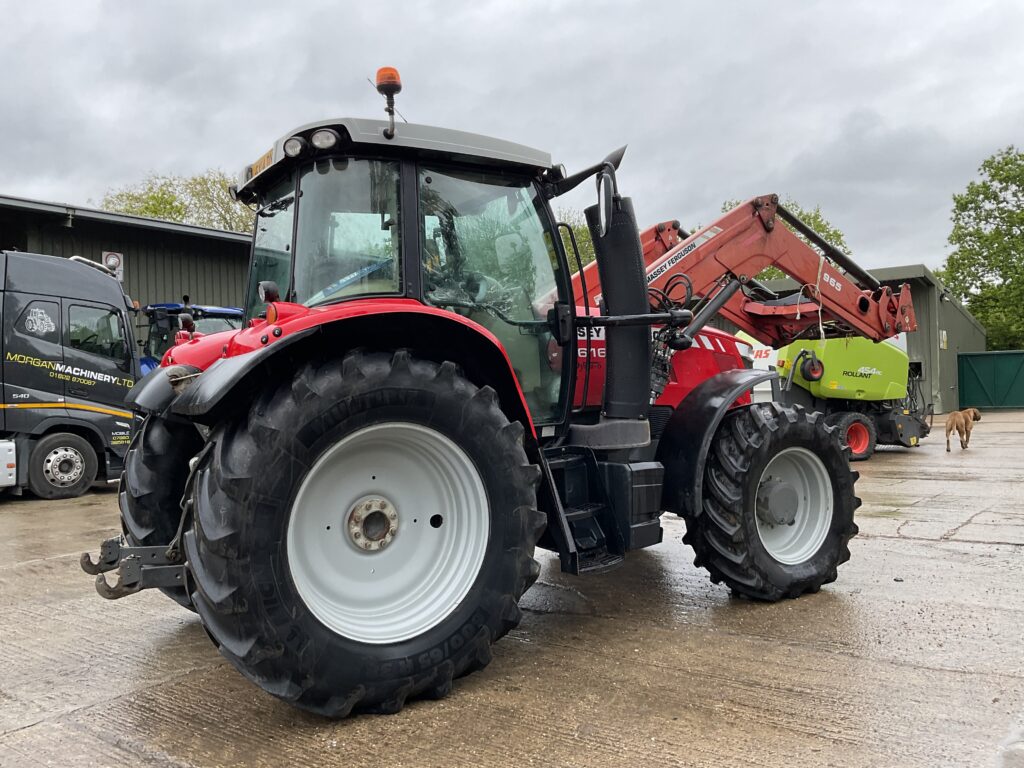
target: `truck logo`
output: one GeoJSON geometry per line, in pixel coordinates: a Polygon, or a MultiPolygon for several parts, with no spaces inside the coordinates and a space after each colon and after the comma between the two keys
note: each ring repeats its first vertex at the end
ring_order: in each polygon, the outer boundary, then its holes
{"type": "Polygon", "coordinates": [[[36,307],[30,309],[25,320],[25,328],[28,332],[41,337],[54,332],[56,327],[54,322],[44,309],[36,307]]]}

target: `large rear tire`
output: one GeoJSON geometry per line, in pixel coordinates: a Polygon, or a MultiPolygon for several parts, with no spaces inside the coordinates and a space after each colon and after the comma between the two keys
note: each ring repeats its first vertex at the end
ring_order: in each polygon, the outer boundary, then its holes
{"type": "Polygon", "coordinates": [[[546,521],[535,505],[539,472],[523,451],[523,425],[506,419],[491,388],[477,389],[453,364],[418,361],[401,351],[393,354],[350,352],[344,360],[305,365],[291,382],[259,396],[247,416],[217,428],[196,472],[194,528],[186,535],[186,552],[196,588],[192,597],[203,623],[223,654],[244,675],[275,696],[322,715],[341,718],[353,710],[398,712],[409,697],[445,697],[454,679],[488,664],[491,644],[520,622],[519,598],[540,573],[532,552],[546,521]]]}
{"type": "Polygon", "coordinates": [[[850,558],[848,542],[857,532],[853,512],[861,503],[854,493],[855,474],[848,467],[848,451],[839,443],[835,429],[826,425],[821,413],[809,413],[800,407],[788,408],[773,402],[735,409],[725,417],[716,434],[704,470],[702,508],[695,514],[684,514],[687,529],[683,540],[696,551],[695,566],[707,568],[714,583],[724,583],[736,593],[755,599],[769,601],[798,597],[836,579],[838,566],[850,558]]]}
{"type": "MultiPolygon", "coordinates": [[[[119,502],[123,533],[131,546],[157,546],[169,544],[177,532],[181,517],[181,502],[189,472],[189,460],[202,450],[203,440],[194,426],[169,422],[152,414],[146,419],[127,452],[119,489],[119,502]]],[[[160,590],[184,607],[193,609],[186,587],[169,587],[160,590]]]]}

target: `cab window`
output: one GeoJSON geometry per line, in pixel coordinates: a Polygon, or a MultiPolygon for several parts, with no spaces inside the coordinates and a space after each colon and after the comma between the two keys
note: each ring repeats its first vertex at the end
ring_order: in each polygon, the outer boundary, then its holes
{"type": "Polygon", "coordinates": [[[294,266],[293,301],[312,306],[361,295],[396,294],[401,288],[400,252],[399,163],[361,159],[334,158],[319,161],[301,175],[299,187],[300,195],[294,266]]]}
{"type": "Polygon", "coordinates": [[[73,349],[121,362],[125,361],[127,345],[120,316],[115,310],[84,306],[72,305],[69,309],[68,346],[73,349]]]}

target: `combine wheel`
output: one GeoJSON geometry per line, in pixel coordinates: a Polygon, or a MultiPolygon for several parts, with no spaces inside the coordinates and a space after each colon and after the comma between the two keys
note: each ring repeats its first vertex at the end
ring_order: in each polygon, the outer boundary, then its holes
{"type": "Polygon", "coordinates": [[[275,696],[322,715],[341,717],[353,710],[396,713],[410,697],[447,695],[453,679],[488,664],[491,644],[519,622],[518,599],[539,574],[533,551],[546,519],[534,506],[539,472],[523,451],[523,426],[507,421],[491,388],[477,389],[453,364],[418,361],[401,350],[394,354],[352,352],[342,361],[308,364],[288,383],[258,397],[247,416],[217,428],[196,472],[194,528],[186,535],[186,549],[196,588],[193,597],[203,624],[222,652],[244,675],[275,696]]]}
{"type": "Polygon", "coordinates": [[[726,416],[716,434],[704,471],[702,508],[696,515],[685,514],[687,531],[684,539],[696,552],[695,564],[709,569],[713,582],[726,584],[735,592],[754,599],[772,601],[800,596],[836,579],[838,566],[849,559],[848,541],[858,530],[852,519],[859,501],[852,492],[856,475],[849,470],[846,450],[836,438],[835,430],[826,426],[821,415],[771,402],[736,409],[726,416]]]}
{"type": "Polygon", "coordinates": [[[851,461],[859,461],[868,459],[874,452],[877,440],[877,430],[874,420],[858,412],[842,412],[831,417],[828,422],[839,429],[840,438],[844,444],[850,447],[851,453],[850,457],[851,461]]]}
{"type": "MultiPolygon", "coordinates": [[[[125,457],[125,470],[122,474],[119,492],[119,506],[121,511],[122,529],[129,544],[136,546],[154,546],[168,544],[176,534],[181,518],[181,502],[189,472],[189,462],[202,448],[203,440],[193,425],[169,422],[157,416],[149,416],[135,437],[125,457]]],[[[185,587],[172,587],[160,590],[186,608],[193,608],[185,587]]]]}

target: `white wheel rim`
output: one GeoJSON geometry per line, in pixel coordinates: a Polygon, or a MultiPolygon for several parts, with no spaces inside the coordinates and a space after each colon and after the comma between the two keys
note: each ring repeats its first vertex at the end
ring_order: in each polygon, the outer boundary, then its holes
{"type": "Polygon", "coordinates": [[[819,457],[805,447],[791,447],[779,452],[767,465],[761,475],[755,500],[755,512],[758,534],[768,554],[781,563],[793,566],[807,561],[819,550],[829,532],[833,517],[834,503],[831,480],[824,464],[819,457]],[[786,485],[773,499],[793,499],[795,503],[776,504],[772,508],[770,490],[786,485]]]}
{"type": "Polygon", "coordinates": [[[448,437],[430,428],[404,421],[371,425],[349,435],[323,453],[303,479],[291,510],[287,533],[288,566],[294,586],[310,611],[329,629],[351,640],[374,644],[392,644],[418,636],[447,618],[467,595],[481,569],[489,536],[489,507],[483,482],[471,458],[448,437]]]}
{"type": "Polygon", "coordinates": [[[43,474],[48,483],[56,487],[64,488],[72,486],[79,482],[83,476],[85,467],[85,459],[79,451],[69,446],[61,446],[51,451],[43,460],[43,474]]]}

